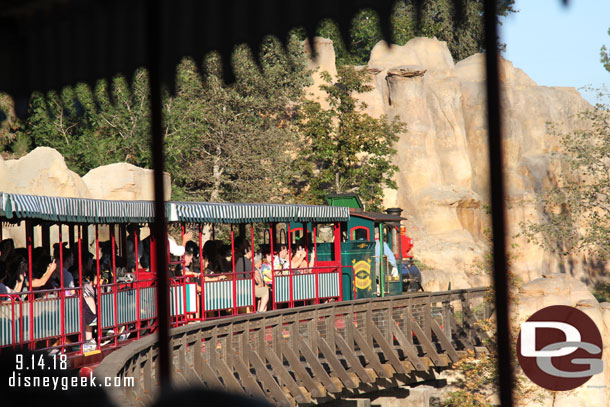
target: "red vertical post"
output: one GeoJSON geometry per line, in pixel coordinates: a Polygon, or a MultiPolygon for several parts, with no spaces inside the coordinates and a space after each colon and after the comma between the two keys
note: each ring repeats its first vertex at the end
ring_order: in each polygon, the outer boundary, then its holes
{"type": "Polygon", "coordinates": [[[9,297],[11,305],[11,320],[12,328],[11,332],[12,336],[12,348],[15,349],[17,348],[16,333],[16,324],[17,322],[15,318],[15,300],[14,296],[10,295],[9,296],[9,297]]]}
{"type": "Polygon", "coordinates": [[[308,229],[307,227],[308,223],[304,222],[301,223],[303,232],[304,247],[306,252],[307,265],[309,262],[309,238],[308,229]]]}
{"type": "Polygon", "coordinates": [[[289,259],[289,297],[290,301],[289,306],[292,307],[292,276],[293,272],[292,267],[292,251],[291,249],[292,237],[290,229],[290,224],[288,221],[286,224],[286,233],[287,237],[289,254],[288,253],[289,259]]]}
{"type": "Polygon", "coordinates": [[[102,299],[101,294],[101,290],[100,265],[99,242],[99,226],[95,224],[95,239],[96,259],[97,285],[97,342],[98,348],[101,344],[101,340],[102,328],[103,324],[101,312],[101,305],[102,299]]]}
{"type": "Polygon", "coordinates": [[[26,237],[28,258],[29,290],[28,298],[29,302],[29,311],[30,315],[29,319],[30,337],[30,349],[34,350],[34,312],[33,308],[34,302],[34,297],[32,284],[33,278],[32,272],[33,250],[33,228],[31,220],[26,220],[26,237]]]}
{"type": "Polygon", "coordinates": [[[117,280],[116,267],[116,250],[115,225],[109,225],[111,238],[112,266],[113,273],[112,274],[114,278],[113,285],[113,292],[114,314],[114,344],[116,347],[118,340],[119,327],[118,320],[118,290],[119,288],[117,280]]]}
{"type": "MultiPolygon", "coordinates": [[[[187,281],[186,272],[185,257],[186,251],[181,260],[182,268],[182,275],[183,273],[182,280],[183,297],[184,311],[184,322],[186,322],[188,318],[187,307],[187,284],[186,286],[187,281]]],[[[184,242],[185,228],[184,224],[182,222],[181,227],[181,241],[184,242]]],[[[186,250],[186,244],[185,247],[186,250]]]]}
{"type": "Polygon", "coordinates": [[[251,257],[252,265],[252,272],[251,276],[252,282],[252,293],[253,295],[252,300],[253,308],[253,312],[256,312],[256,306],[255,285],[256,285],[255,280],[255,276],[256,270],[255,266],[254,245],[254,233],[253,224],[251,223],[251,243],[252,259],[251,257]]]}
{"type": "MultiPolygon", "coordinates": [[[[271,273],[272,282],[271,284],[273,288],[275,282],[275,278],[274,259],[275,259],[274,254],[274,225],[272,222],[270,225],[270,237],[269,241],[270,241],[271,263],[271,273]]],[[[264,277],[265,276],[261,275],[261,278],[264,285],[264,277]]]]}
{"type": "MultiPolygon", "coordinates": [[[[236,285],[237,275],[235,267],[235,254],[234,235],[233,224],[231,224],[231,236],[232,256],[233,278],[232,291],[233,291],[232,295],[233,301],[233,315],[237,315],[236,298],[236,285]]],[[[245,258],[243,258],[244,268],[245,270],[245,258]]],[[[243,256],[243,253],[240,254],[243,256]]]]}
{"type": "MultiPolygon", "coordinates": [[[[314,257],[314,266],[317,262],[317,224],[312,224],[313,236],[313,243],[314,257]]],[[[315,278],[315,292],[316,294],[315,303],[318,304],[320,303],[319,288],[319,270],[316,268],[314,268],[315,278]]]]}
{"type": "MultiPolygon", "coordinates": [[[[138,245],[139,241],[138,236],[138,231],[134,229],[134,245],[135,265],[135,272],[137,276],[138,274],[139,260],[138,245]]],[[[151,270],[152,272],[152,268],[151,266],[151,270]]],[[[152,257],[152,252],[151,255],[152,257]]]]}
{"type": "MultiPolygon", "coordinates": [[[[140,277],[141,275],[137,272],[138,268],[138,235],[136,231],[134,238],[135,244],[135,252],[136,276],[137,282],[135,286],[136,294],[136,321],[135,325],[136,329],[136,338],[139,339],[140,337],[140,332],[142,324],[141,317],[141,313],[140,292],[143,287],[147,287],[150,283],[149,281],[145,282],[140,281],[140,277]]],[[[151,274],[156,268],[156,260],[155,239],[155,235],[151,233],[150,240],[150,264],[149,264],[151,274]]]]}
{"type": "Polygon", "coordinates": [[[201,319],[205,321],[205,272],[203,264],[203,253],[202,249],[203,241],[202,225],[200,223],[199,228],[199,248],[200,270],[201,294],[201,319]]]}
{"type": "Polygon", "coordinates": [[[23,347],[24,337],[24,326],[23,319],[24,321],[23,314],[23,301],[18,301],[19,306],[20,310],[20,317],[21,323],[19,324],[20,332],[20,339],[19,341],[20,347],[23,347]]]}
{"type": "Polygon", "coordinates": [[[61,334],[60,343],[62,346],[62,352],[63,350],[63,345],[65,342],[65,293],[64,289],[63,266],[63,250],[62,229],[62,225],[60,222],[59,227],[59,254],[60,262],[59,266],[60,280],[60,330],[61,334]]]}
{"type": "Polygon", "coordinates": [[[335,257],[335,261],[338,265],[337,271],[338,269],[339,289],[339,301],[343,301],[342,292],[342,287],[341,264],[341,230],[339,222],[335,222],[334,227],[334,243],[335,257]]]}
{"type": "Polygon", "coordinates": [[[81,342],[80,347],[80,352],[83,353],[83,345],[86,339],[85,331],[84,314],[83,304],[84,300],[84,289],[82,267],[82,248],[81,225],[77,225],[77,235],[78,257],[79,283],[80,287],[79,302],[79,312],[80,328],[79,341],[81,342]]]}

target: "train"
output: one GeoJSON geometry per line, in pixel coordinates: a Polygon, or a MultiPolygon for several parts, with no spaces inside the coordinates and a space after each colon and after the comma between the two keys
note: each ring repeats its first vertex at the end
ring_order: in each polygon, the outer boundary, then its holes
{"type": "MultiPolygon", "coordinates": [[[[257,247],[277,256],[270,264],[268,309],[273,309],[381,296],[389,296],[422,289],[421,274],[410,253],[414,242],[406,235],[400,208],[392,208],[383,213],[366,211],[358,196],[353,194],[335,194],[326,196],[326,205],[180,202],[168,201],[165,205],[167,226],[184,240],[179,243],[168,237],[168,253],[171,327],[176,327],[193,322],[257,312],[263,299],[257,291],[257,277],[263,261],[257,257],[257,247]],[[170,255],[172,245],[183,249],[177,258],[170,255]],[[287,254],[284,262],[276,262],[282,248],[287,254]],[[294,264],[297,257],[307,261],[294,264]]],[[[0,193],[0,236],[3,262],[7,255],[20,256],[23,273],[20,290],[0,295],[0,349],[20,347],[68,355],[72,366],[91,365],[124,344],[155,332],[157,328],[156,292],[157,265],[154,235],[145,237],[141,232],[154,222],[154,203],[150,201],[127,201],[56,197],[8,193],[0,193]],[[48,258],[55,252],[53,277],[42,276],[34,270],[38,258],[48,258]],[[23,246],[10,244],[20,232],[24,235],[23,246]],[[35,287],[44,278],[56,284],[35,287]],[[76,283],[70,284],[70,275],[76,283]]],[[[6,268],[0,282],[5,282],[6,268]]]]}

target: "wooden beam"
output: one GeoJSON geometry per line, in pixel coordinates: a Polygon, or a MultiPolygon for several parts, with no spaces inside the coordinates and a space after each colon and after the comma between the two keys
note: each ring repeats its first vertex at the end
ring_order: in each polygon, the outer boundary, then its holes
{"type": "Polygon", "coordinates": [[[303,365],[303,363],[291,347],[283,346],[282,352],[289,364],[290,368],[294,373],[296,378],[301,381],[303,385],[311,395],[312,397],[319,398],[327,396],[322,383],[311,377],[303,365]]]}
{"type": "Polygon", "coordinates": [[[292,405],[286,394],[281,388],[267,369],[267,368],[257,353],[252,353],[250,356],[251,362],[255,369],[257,376],[263,385],[269,392],[274,399],[278,406],[288,407],[292,405]]]}
{"type": "Polygon", "coordinates": [[[335,342],[339,348],[342,355],[346,360],[348,364],[351,368],[356,374],[359,378],[361,382],[366,383],[373,383],[375,380],[366,370],[361,364],[359,359],[341,336],[342,335],[335,335],[335,342]]]}
{"type": "Polygon", "coordinates": [[[408,339],[398,326],[394,325],[392,330],[394,335],[398,341],[401,346],[401,348],[405,353],[408,359],[414,367],[418,370],[422,371],[427,370],[419,357],[418,352],[416,348],[408,339]]]}
{"type": "Polygon", "coordinates": [[[458,362],[459,358],[455,350],[449,340],[439,326],[436,321],[432,319],[431,322],[431,329],[435,334],[441,345],[453,363],[458,362]]]}
{"type": "Polygon", "coordinates": [[[305,358],[310,367],[314,374],[324,385],[329,392],[333,393],[337,393],[341,392],[341,389],[337,388],[332,380],[320,362],[317,355],[315,355],[306,343],[300,334],[296,333],[296,341],[298,349],[305,358]]]}
{"type": "Polygon", "coordinates": [[[324,338],[321,335],[317,340],[319,350],[323,353],[324,357],[335,373],[343,383],[346,388],[353,389],[357,388],[358,386],[351,378],[339,360],[336,355],[336,351],[330,348],[330,347],[324,338]]]}
{"type": "MultiPolygon", "coordinates": [[[[394,353],[393,346],[388,343],[386,339],[378,328],[375,324],[371,324],[369,329],[371,329],[371,333],[376,342],[379,344],[385,357],[397,373],[407,374],[408,372],[404,367],[400,361],[397,355],[394,353]]],[[[392,321],[390,321],[391,325],[394,325],[392,321]]]]}
{"type": "Polygon", "coordinates": [[[372,340],[371,345],[366,341],[358,329],[354,329],[353,333],[353,337],[357,345],[365,356],[369,364],[373,369],[376,373],[378,377],[388,378],[388,376],[379,359],[379,358],[372,345],[372,340]]]}
{"type": "Polygon", "coordinates": [[[275,375],[283,385],[287,387],[297,402],[302,404],[305,403],[311,403],[311,399],[303,393],[298,385],[294,380],[280,359],[272,349],[267,348],[265,355],[270,364],[275,375]]]}
{"type": "Polygon", "coordinates": [[[411,320],[411,326],[417,338],[421,344],[426,353],[432,360],[437,366],[443,366],[445,365],[442,360],[437,353],[434,345],[426,335],[417,322],[413,320],[411,316],[407,317],[411,320]]]}

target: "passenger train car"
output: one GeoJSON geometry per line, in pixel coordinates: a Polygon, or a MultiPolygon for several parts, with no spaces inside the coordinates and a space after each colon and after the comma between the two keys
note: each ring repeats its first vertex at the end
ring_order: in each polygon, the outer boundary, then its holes
{"type": "MultiPolygon", "coordinates": [[[[400,210],[391,210],[387,213],[366,212],[356,195],[329,195],[325,205],[256,204],[179,202],[166,202],[166,219],[174,234],[188,237],[193,232],[195,239],[190,244],[192,256],[170,257],[170,313],[173,327],[193,322],[253,312],[257,309],[255,273],[259,273],[257,252],[262,246],[272,253],[301,251],[307,262],[294,265],[290,253],[284,262],[271,262],[269,309],[396,294],[420,288],[418,272],[409,254],[412,243],[401,226],[400,210]],[[242,257],[241,262],[251,262],[251,267],[235,267],[242,257]],[[379,232],[379,242],[374,241],[375,231],[379,232]]],[[[68,354],[73,367],[91,364],[123,344],[156,331],[156,278],[155,239],[141,234],[154,220],[154,204],[150,201],[116,201],[0,193],[0,236],[3,240],[0,256],[21,256],[23,280],[21,291],[0,295],[0,348],[19,347],[68,354]],[[53,261],[57,269],[51,278],[34,269],[44,259],[49,260],[54,248],[65,247],[53,261]],[[95,308],[93,322],[87,309],[92,304],[91,297],[95,308]],[[69,287],[68,271],[76,282],[69,287]],[[34,287],[46,278],[45,286],[34,287]],[[129,258],[139,260],[130,265],[129,258]]]]}

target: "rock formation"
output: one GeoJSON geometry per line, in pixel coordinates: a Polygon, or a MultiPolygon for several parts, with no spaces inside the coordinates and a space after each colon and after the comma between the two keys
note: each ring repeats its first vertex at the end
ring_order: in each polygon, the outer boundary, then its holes
{"type": "MultiPolygon", "coordinates": [[[[367,112],[374,116],[398,117],[408,126],[396,145],[397,153],[395,161],[399,168],[396,178],[398,191],[386,190],[385,207],[403,207],[408,218],[409,233],[415,240],[414,254],[417,258],[438,271],[424,273],[426,289],[447,288],[449,282],[456,288],[479,285],[488,278],[473,267],[484,255],[489,246],[486,231],[489,227],[489,217],[485,208],[489,193],[484,68],[484,56],[479,53],[455,64],[444,42],[427,38],[415,38],[402,47],[394,45],[390,48],[382,41],[373,48],[367,68],[372,74],[373,90],[359,97],[367,104],[367,112]]],[[[519,223],[525,220],[537,220],[541,215],[532,200],[542,186],[552,184],[557,164],[550,159],[551,152],[557,148],[557,139],[547,131],[547,122],[557,123],[559,130],[568,131],[578,128],[580,124],[573,116],[590,106],[574,88],[555,88],[539,86],[509,61],[501,59],[500,64],[504,121],[503,133],[507,188],[509,234],[514,237],[519,231],[519,223]]],[[[545,272],[558,270],[559,264],[552,256],[521,238],[510,242],[519,244],[514,269],[526,282],[539,277],[545,272]]],[[[319,89],[310,97],[320,99],[319,71],[336,72],[330,40],[316,39],[318,57],[312,90],[319,89]]],[[[581,278],[586,278],[581,268],[570,270],[581,278]]]]}
{"type": "MultiPolygon", "coordinates": [[[[92,198],[99,199],[124,200],[150,200],[154,199],[154,193],[153,170],[140,168],[128,163],[117,163],[98,167],[88,172],[82,179],[89,190],[92,198]]],[[[164,183],[164,198],[169,201],[171,193],[171,182],[169,174],[165,172],[164,183]]]]}
{"type": "MultiPolygon", "coordinates": [[[[103,166],[90,171],[82,178],[68,168],[63,157],[57,150],[47,147],[38,147],[20,159],[4,161],[0,156],[0,191],[10,193],[100,199],[129,200],[154,200],[153,174],[152,170],[140,168],[126,163],[120,163],[103,166]]],[[[23,247],[25,243],[25,234],[22,227],[12,226],[3,229],[3,238],[13,238],[17,247],[23,247]]],[[[171,182],[169,174],[165,172],[165,199],[170,199],[171,193],[171,182]]],[[[58,232],[57,228],[51,228],[51,239],[56,241],[58,232]]],[[[35,239],[39,242],[41,238],[39,228],[35,228],[35,239]]],[[[101,239],[106,238],[106,230],[102,228],[101,239]]],[[[92,239],[94,235],[92,229],[89,234],[92,239]]],[[[64,235],[68,234],[66,228],[64,235]]]]}

